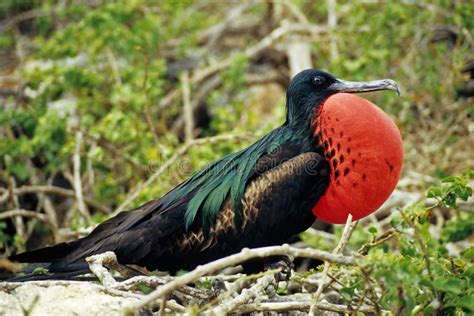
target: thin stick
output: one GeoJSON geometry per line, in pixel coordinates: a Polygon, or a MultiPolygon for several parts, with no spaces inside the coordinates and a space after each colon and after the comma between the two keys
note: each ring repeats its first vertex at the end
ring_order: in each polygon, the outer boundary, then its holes
{"type": "MultiPolygon", "coordinates": [[[[328,21],[327,19],[328,26],[332,33],[336,29],[337,25],[336,3],[336,0],[327,0],[328,14],[328,21]]],[[[330,47],[331,59],[337,59],[339,55],[338,50],[335,33],[330,36],[330,47]]]]}
{"type": "Polygon", "coordinates": [[[394,229],[390,229],[381,235],[380,237],[373,241],[363,245],[357,252],[362,255],[366,255],[368,253],[369,249],[383,243],[396,235],[396,231],[394,229]]]}
{"type": "MultiPolygon", "coordinates": [[[[311,301],[293,301],[289,302],[259,302],[248,304],[242,305],[238,308],[233,311],[237,314],[241,314],[255,312],[275,311],[276,312],[293,311],[297,311],[308,312],[311,305],[311,301]]],[[[321,302],[317,304],[318,309],[323,310],[341,313],[350,313],[353,311],[346,306],[347,305],[342,305],[326,303],[321,302]]],[[[364,305],[359,308],[358,311],[364,313],[374,313],[377,311],[372,307],[364,305]]]]}
{"type": "Polygon", "coordinates": [[[82,132],[77,130],[76,135],[76,144],[73,157],[74,185],[74,189],[78,206],[79,211],[83,217],[88,218],[91,216],[84,202],[81,179],[80,166],[81,163],[80,158],[80,151],[82,140],[82,132]]]}
{"type": "MultiPolygon", "coordinates": [[[[318,308],[318,304],[319,298],[323,291],[326,286],[330,264],[330,263],[326,260],[322,274],[322,280],[320,285],[317,290],[312,299],[312,304],[310,310],[310,315],[316,315],[318,308]]],[[[332,253],[335,254],[339,254],[345,247],[355,227],[357,222],[352,223],[352,216],[353,215],[349,214],[340,240],[338,244],[335,248],[332,253]]]]}
{"type": "Polygon", "coordinates": [[[261,258],[279,255],[291,255],[295,257],[304,257],[322,260],[345,265],[356,265],[356,258],[349,256],[345,256],[337,254],[333,254],[315,249],[309,248],[303,249],[290,247],[286,243],[285,245],[250,249],[245,248],[239,253],[225,257],[198,267],[194,270],[182,276],[176,278],[172,281],[163,286],[144,297],[142,301],[127,307],[126,310],[131,313],[140,309],[186,284],[192,282],[200,277],[223,269],[230,266],[234,266],[253,258],[261,258]]]}
{"type": "Polygon", "coordinates": [[[117,287],[118,283],[113,277],[110,273],[105,266],[109,264],[114,265],[117,263],[117,259],[115,253],[111,251],[91,256],[86,258],[86,260],[92,273],[100,280],[101,284],[108,288],[113,288],[117,287]]]}
{"type": "Polygon", "coordinates": [[[194,127],[193,108],[191,104],[191,91],[189,79],[189,75],[187,71],[184,71],[181,76],[181,80],[183,99],[183,115],[185,126],[185,137],[186,143],[191,142],[194,137],[193,133],[194,127]]]}
{"type": "Polygon", "coordinates": [[[144,54],[145,64],[143,86],[143,92],[145,97],[144,108],[144,112],[147,123],[151,133],[154,139],[156,146],[160,146],[160,142],[157,130],[153,120],[152,114],[150,110],[150,104],[151,102],[149,92],[148,84],[149,70],[150,56],[150,52],[146,49],[144,54]]]}
{"type": "MultiPolygon", "coordinates": [[[[17,234],[23,239],[21,240],[26,240],[25,237],[25,225],[21,216],[14,216],[13,221],[17,234]]],[[[16,181],[14,177],[9,177],[9,185],[8,189],[10,193],[11,199],[16,209],[20,209],[20,206],[18,197],[12,194],[11,194],[16,186],[16,181]]]]}
{"type": "Polygon", "coordinates": [[[249,302],[256,297],[261,293],[271,284],[276,282],[275,278],[275,274],[279,271],[277,270],[269,273],[258,279],[256,283],[251,287],[247,289],[243,289],[241,293],[236,297],[219,303],[218,307],[208,311],[204,314],[215,315],[226,315],[236,309],[240,306],[249,302]]]}
{"type": "MultiPolygon", "coordinates": [[[[36,210],[38,213],[42,209],[44,209],[44,212],[48,219],[55,241],[58,241],[59,235],[59,226],[57,217],[57,213],[51,200],[46,194],[42,193],[37,193],[39,202],[37,205],[36,210]]],[[[37,174],[37,169],[33,165],[31,159],[27,159],[26,165],[29,171],[30,177],[30,182],[35,185],[42,182],[37,174]]],[[[48,179],[48,183],[52,182],[52,178],[48,179]]],[[[35,226],[31,226],[32,228],[35,226]]]]}
{"type": "Polygon", "coordinates": [[[7,219],[13,217],[24,217],[35,218],[50,225],[51,225],[49,219],[45,214],[23,209],[14,209],[9,211],[1,212],[0,215],[0,220],[7,219]]]}

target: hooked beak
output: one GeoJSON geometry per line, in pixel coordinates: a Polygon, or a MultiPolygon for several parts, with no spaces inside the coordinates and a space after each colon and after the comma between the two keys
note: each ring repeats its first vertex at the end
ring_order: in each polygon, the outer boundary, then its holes
{"type": "Polygon", "coordinates": [[[328,88],[337,92],[355,93],[375,91],[384,90],[389,90],[396,91],[399,96],[400,92],[398,85],[394,80],[388,79],[377,80],[364,82],[356,82],[340,80],[339,79],[328,88]]]}

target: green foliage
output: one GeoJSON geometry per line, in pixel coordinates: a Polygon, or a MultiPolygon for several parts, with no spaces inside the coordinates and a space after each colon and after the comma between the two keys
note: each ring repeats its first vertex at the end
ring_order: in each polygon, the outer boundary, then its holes
{"type": "MultiPolygon", "coordinates": [[[[451,254],[449,250],[453,242],[469,238],[473,231],[472,214],[460,211],[459,218],[455,218],[449,221],[442,231],[441,236],[437,237],[432,233],[432,225],[429,221],[433,209],[442,206],[457,208],[457,199],[465,200],[471,195],[472,189],[468,183],[472,176],[471,171],[461,176],[449,177],[442,180],[442,185],[428,189],[428,197],[436,198],[437,204],[428,207],[423,203],[418,203],[408,206],[392,215],[392,225],[396,232],[396,248],[391,248],[384,244],[371,248],[364,259],[361,271],[354,271],[358,276],[354,278],[354,273],[345,286],[343,292],[348,302],[353,300],[370,287],[374,287],[382,293],[381,299],[377,302],[382,309],[397,310],[405,314],[413,314],[422,313],[429,315],[439,308],[446,314],[469,314],[474,312],[474,294],[473,279],[474,265],[473,248],[466,249],[458,255],[451,254]]],[[[376,233],[374,229],[369,229],[369,233],[376,233]]]]}
{"type": "Polygon", "coordinates": [[[457,198],[463,201],[467,201],[471,197],[473,192],[471,187],[469,186],[469,182],[470,178],[474,177],[474,170],[469,170],[462,176],[452,176],[442,179],[442,182],[447,184],[449,184],[441,187],[433,187],[428,190],[427,196],[430,198],[434,198],[438,200],[438,206],[457,207],[457,198]]]}
{"type": "Polygon", "coordinates": [[[47,269],[42,267],[38,267],[34,269],[32,273],[35,274],[40,274],[38,275],[45,274],[46,274],[50,271],[47,269]]]}
{"type": "Polygon", "coordinates": [[[206,278],[202,280],[197,282],[196,285],[196,287],[209,290],[212,290],[214,281],[210,278],[206,278]]]}
{"type": "Polygon", "coordinates": [[[474,214],[469,213],[465,214],[466,213],[462,213],[456,218],[452,219],[448,222],[443,230],[442,239],[448,242],[454,242],[466,239],[468,237],[474,233],[474,214]]]}
{"type": "Polygon", "coordinates": [[[7,226],[5,222],[0,222],[0,248],[5,248],[6,244],[11,240],[11,236],[10,236],[6,233],[4,231],[7,226]]]}

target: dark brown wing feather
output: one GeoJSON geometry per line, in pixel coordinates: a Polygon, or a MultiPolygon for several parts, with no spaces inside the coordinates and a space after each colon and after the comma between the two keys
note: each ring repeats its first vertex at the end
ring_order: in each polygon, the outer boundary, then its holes
{"type": "Polygon", "coordinates": [[[186,196],[164,209],[161,206],[161,199],[151,201],[133,211],[123,212],[100,225],[88,236],[79,240],[14,256],[12,259],[23,262],[51,262],[50,271],[68,271],[68,266],[84,263],[87,256],[108,251],[114,251],[120,263],[144,266],[151,270],[157,269],[173,271],[192,268],[198,265],[239,251],[244,247],[256,247],[285,243],[291,236],[308,228],[315,219],[311,211],[312,207],[324,192],[328,183],[326,163],[318,153],[306,153],[295,156],[299,148],[286,147],[274,153],[262,157],[253,170],[251,180],[246,189],[243,204],[243,221],[241,226],[235,227],[234,213],[228,200],[224,204],[214,225],[207,234],[196,224],[186,231],[184,223],[184,216],[187,204],[193,195],[186,196]]]}

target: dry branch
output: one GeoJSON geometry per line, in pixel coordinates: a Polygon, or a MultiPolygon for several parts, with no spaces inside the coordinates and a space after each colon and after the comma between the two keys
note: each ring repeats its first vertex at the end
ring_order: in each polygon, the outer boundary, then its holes
{"type": "Polygon", "coordinates": [[[219,271],[230,266],[234,266],[253,258],[262,258],[272,256],[277,256],[290,255],[296,257],[304,257],[328,261],[345,265],[355,265],[357,260],[353,257],[340,255],[309,248],[303,249],[293,248],[288,245],[267,247],[251,249],[244,249],[239,253],[220,259],[198,267],[194,270],[184,275],[177,278],[144,297],[142,301],[127,308],[127,312],[132,312],[137,311],[144,307],[165,296],[184,285],[188,284],[205,275],[219,271]]]}
{"type": "MultiPolygon", "coordinates": [[[[233,312],[240,314],[254,312],[262,312],[269,311],[280,312],[297,311],[308,312],[310,308],[311,304],[310,300],[306,301],[278,302],[260,302],[242,305],[233,312]]],[[[342,313],[350,313],[355,311],[349,307],[345,305],[333,304],[321,302],[317,304],[317,309],[322,310],[335,312],[342,313]]],[[[359,308],[359,312],[366,313],[374,313],[377,311],[375,309],[369,306],[364,305],[359,308]]]]}
{"type": "MultiPolygon", "coordinates": [[[[322,281],[312,299],[312,303],[310,311],[310,315],[316,315],[318,308],[318,304],[319,298],[326,286],[330,263],[329,261],[325,261],[324,267],[322,275],[322,281]]],[[[339,240],[338,244],[333,251],[333,254],[337,254],[341,252],[345,247],[357,223],[357,222],[352,223],[352,216],[353,215],[349,214],[340,240],[339,240]]]]}
{"type": "Polygon", "coordinates": [[[82,188],[81,173],[80,169],[81,165],[80,151],[82,142],[83,135],[81,131],[76,131],[76,141],[74,153],[73,158],[73,162],[74,190],[76,195],[76,199],[79,211],[83,217],[88,218],[91,216],[84,202],[83,193],[82,188]]]}
{"type": "Polygon", "coordinates": [[[181,76],[181,80],[183,99],[183,116],[185,124],[185,137],[186,143],[191,142],[194,137],[193,132],[194,134],[194,125],[193,108],[191,102],[191,89],[189,79],[189,74],[185,70],[181,76]]]}
{"type": "Polygon", "coordinates": [[[0,215],[0,220],[7,219],[13,217],[19,216],[20,217],[24,217],[35,218],[48,224],[50,224],[48,217],[44,214],[33,211],[21,209],[14,209],[9,211],[1,212],[0,215]]]}
{"type": "Polygon", "coordinates": [[[109,251],[104,253],[87,257],[86,260],[89,265],[89,268],[92,272],[100,281],[106,288],[112,288],[116,287],[118,283],[113,277],[110,273],[105,267],[105,265],[116,265],[117,259],[115,253],[109,251]]]}
{"type": "MultiPolygon", "coordinates": [[[[25,224],[22,217],[20,216],[14,216],[12,221],[15,227],[16,232],[23,240],[27,240],[25,238],[25,224]]],[[[14,177],[9,177],[8,185],[8,189],[10,193],[11,200],[13,204],[16,209],[20,209],[20,205],[19,201],[18,196],[12,194],[13,191],[16,186],[16,181],[14,177]]]]}
{"type": "Polygon", "coordinates": [[[206,314],[215,315],[226,315],[236,309],[240,306],[249,302],[253,299],[257,297],[260,293],[264,292],[269,285],[276,283],[275,275],[274,273],[279,271],[268,271],[267,274],[257,280],[257,281],[251,288],[247,289],[243,289],[241,293],[237,296],[228,300],[221,302],[218,307],[208,311],[206,314]]]}

